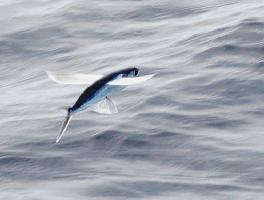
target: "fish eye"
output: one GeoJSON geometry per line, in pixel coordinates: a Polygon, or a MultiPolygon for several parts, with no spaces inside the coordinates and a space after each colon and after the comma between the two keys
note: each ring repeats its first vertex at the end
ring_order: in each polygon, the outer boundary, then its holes
{"type": "Polygon", "coordinates": [[[134,74],[136,77],[138,74],[138,69],[135,69],[134,74]]]}

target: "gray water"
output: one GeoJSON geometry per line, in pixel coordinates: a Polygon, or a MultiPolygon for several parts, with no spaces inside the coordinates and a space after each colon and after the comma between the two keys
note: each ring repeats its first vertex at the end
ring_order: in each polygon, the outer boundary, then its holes
{"type": "Polygon", "coordinates": [[[0,2],[0,88],[1,92],[0,117],[0,199],[32,200],[111,199],[155,199],[159,200],[192,199],[264,199],[264,65],[264,1],[228,0],[188,1],[166,0],[162,1],[152,0],[99,0],[5,0],[0,2]],[[138,66],[141,75],[156,73],[154,78],[143,84],[131,86],[111,97],[118,107],[119,113],[115,115],[102,115],[88,111],[75,116],[60,144],[54,143],[65,115],[64,107],[72,106],[86,86],[62,85],[54,83],[46,77],[45,70],[94,74],[105,74],[130,66],[138,66]]]}

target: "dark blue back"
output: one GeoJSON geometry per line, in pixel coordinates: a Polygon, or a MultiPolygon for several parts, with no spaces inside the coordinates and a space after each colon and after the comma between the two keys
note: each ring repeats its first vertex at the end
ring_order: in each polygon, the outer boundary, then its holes
{"type": "Polygon", "coordinates": [[[118,75],[122,74],[123,75],[127,75],[132,71],[136,69],[137,70],[136,68],[128,68],[126,69],[120,70],[112,73],[104,77],[97,81],[86,89],[80,96],[76,102],[70,109],[70,110],[74,111],[81,107],[83,104],[94,97],[97,91],[98,91],[103,87],[109,82],[115,79],[118,75]]]}

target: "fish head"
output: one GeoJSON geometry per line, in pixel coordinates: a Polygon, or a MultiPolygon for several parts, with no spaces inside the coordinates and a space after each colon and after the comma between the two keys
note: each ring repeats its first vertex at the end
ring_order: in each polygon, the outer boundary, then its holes
{"type": "Polygon", "coordinates": [[[123,77],[136,77],[137,76],[139,71],[138,68],[134,67],[132,68],[127,69],[127,70],[123,75],[123,77]]]}

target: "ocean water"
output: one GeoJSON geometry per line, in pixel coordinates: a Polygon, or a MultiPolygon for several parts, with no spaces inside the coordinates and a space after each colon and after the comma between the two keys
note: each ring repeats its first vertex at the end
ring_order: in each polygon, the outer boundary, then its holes
{"type": "Polygon", "coordinates": [[[239,199],[248,200],[264,199],[264,55],[264,0],[258,0],[209,0],[205,1],[151,0],[56,0],[5,0],[0,2],[0,88],[1,94],[0,117],[0,199],[33,200],[85,200],[89,199],[108,200],[140,199],[149,200],[239,199]],[[60,143],[54,144],[65,114],[64,107],[72,106],[87,85],[58,85],[47,78],[45,70],[94,74],[105,74],[130,66],[138,66],[141,75],[156,73],[154,78],[143,84],[131,86],[111,97],[118,107],[120,113],[113,115],[102,115],[88,111],[75,116],[60,143]]]}

